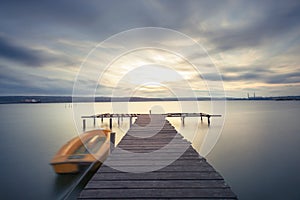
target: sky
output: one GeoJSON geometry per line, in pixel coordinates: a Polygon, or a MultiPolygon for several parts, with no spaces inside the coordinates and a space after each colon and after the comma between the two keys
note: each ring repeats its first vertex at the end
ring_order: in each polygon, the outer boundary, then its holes
{"type": "Polygon", "coordinates": [[[0,7],[0,95],[61,95],[68,96],[74,94],[73,88],[80,90],[82,95],[111,96],[142,96],[146,97],[197,96],[225,95],[232,97],[246,97],[248,93],[258,96],[271,96],[300,95],[300,2],[296,0],[272,1],[255,0],[251,1],[223,0],[225,1],[168,0],[152,1],[139,0],[117,1],[88,0],[32,1],[3,0],[0,7]],[[197,49],[191,41],[200,46],[202,50],[197,49]],[[147,47],[145,40],[151,41],[147,47]],[[100,45],[106,42],[106,47],[100,45]]]}

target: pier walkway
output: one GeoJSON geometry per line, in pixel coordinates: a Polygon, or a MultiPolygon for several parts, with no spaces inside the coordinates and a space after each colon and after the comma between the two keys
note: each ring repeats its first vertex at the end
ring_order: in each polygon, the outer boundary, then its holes
{"type": "Polygon", "coordinates": [[[120,142],[79,195],[78,199],[238,199],[219,173],[202,157],[193,149],[190,143],[181,136],[163,115],[139,115],[134,123],[120,142]]]}

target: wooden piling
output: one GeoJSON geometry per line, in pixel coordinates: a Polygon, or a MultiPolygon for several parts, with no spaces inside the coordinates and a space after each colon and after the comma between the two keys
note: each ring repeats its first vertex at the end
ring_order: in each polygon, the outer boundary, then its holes
{"type": "Polygon", "coordinates": [[[182,116],[181,119],[183,127],[185,124],[185,116],[182,116]]]}
{"type": "Polygon", "coordinates": [[[87,129],[86,128],[86,119],[83,119],[83,130],[87,129]]]}
{"type": "Polygon", "coordinates": [[[132,123],[132,116],[130,116],[129,123],[129,127],[131,127],[132,123]]]}
{"type": "Polygon", "coordinates": [[[110,135],[110,152],[112,152],[115,147],[115,137],[116,133],[115,132],[111,132],[110,135]]]}
{"type": "Polygon", "coordinates": [[[109,126],[111,131],[113,126],[112,121],[112,117],[110,117],[109,122],[109,126]]]}

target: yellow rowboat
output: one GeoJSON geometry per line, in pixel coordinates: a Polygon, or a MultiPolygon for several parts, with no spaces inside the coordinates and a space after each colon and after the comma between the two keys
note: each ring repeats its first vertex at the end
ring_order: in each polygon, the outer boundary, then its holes
{"type": "Polygon", "coordinates": [[[55,155],[52,159],[50,163],[53,167],[54,171],[59,174],[71,173],[75,173],[79,172],[80,168],[83,166],[89,165],[93,163],[97,163],[99,165],[105,160],[109,153],[110,149],[110,130],[91,130],[93,131],[88,131],[72,139],[65,144],[61,148],[55,155]]]}

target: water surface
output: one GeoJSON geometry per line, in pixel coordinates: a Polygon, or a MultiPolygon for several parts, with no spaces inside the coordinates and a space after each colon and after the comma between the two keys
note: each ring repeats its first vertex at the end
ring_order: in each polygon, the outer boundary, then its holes
{"type": "MultiPolygon", "coordinates": [[[[300,199],[300,194],[298,187],[300,183],[300,176],[298,172],[300,165],[299,145],[300,141],[300,130],[298,117],[300,113],[300,101],[233,101],[227,103],[227,112],[224,125],[222,119],[212,119],[212,126],[208,127],[205,118],[202,124],[195,119],[186,119],[184,128],[179,119],[169,119],[184,136],[193,143],[194,148],[199,151],[207,134],[212,130],[222,130],[222,134],[211,152],[206,156],[208,160],[223,176],[240,199],[300,199]]],[[[64,195],[81,174],[64,176],[56,175],[49,164],[50,159],[64,143],[82,131],[80,127],[76,127],[74,121],[81,125],[81,119],[73,116],[73,107],[68,104],[9,104],[0,106],[1,115],[0,120],[0,143],[1,157],[0,174],[1,194],[3,199],[59,199],[64,195]]],[[[177,112],[182,110],[181,102],[136,102],[127,104],[129,112],[146,113],[155,105],[160,105],[164,112],[177,112]]],[[[124,120],[119,128],[116,119],[114,123],[114,129],[117,133],[117,142],[128,128],[128,120],[124,120]]],[[[95,112],[102,113],[114,111],[110,103],[95,103],[95,112]]],[[[199,102],[200,108],[205,112],[212,112],[210,102],[199,102]]],[[[93,124],[91,120],[87,122],[88,129],[94,129],[93,124]]],[[[84,114],[90,114],[89,109],[84,113],[84,106],[77,106],[82,109],[84,114]]],[[[107,119],[102,126],[108,126],[107,119]]],[[[125,103],[119,105],[124,108],[125,103]]],[[[97,126],[101,125],[98,119],[97,126]]],[[[186,112],[191,112],[188,108],[186,112]]]]}

